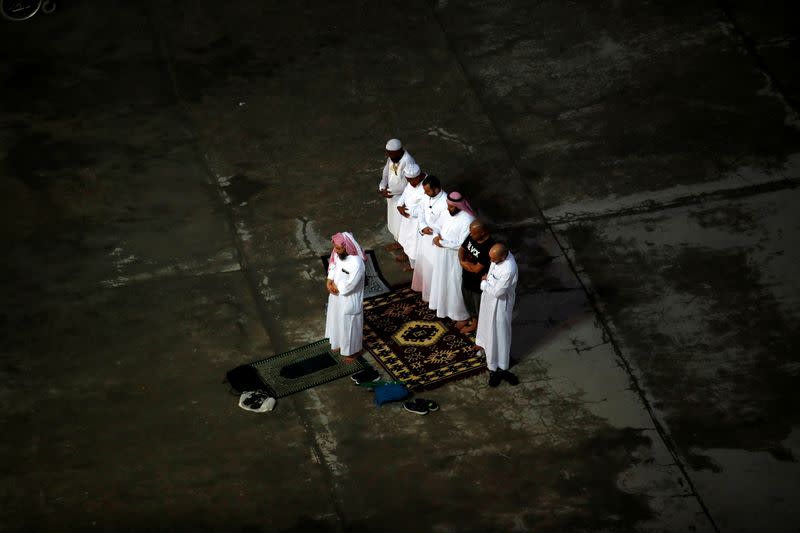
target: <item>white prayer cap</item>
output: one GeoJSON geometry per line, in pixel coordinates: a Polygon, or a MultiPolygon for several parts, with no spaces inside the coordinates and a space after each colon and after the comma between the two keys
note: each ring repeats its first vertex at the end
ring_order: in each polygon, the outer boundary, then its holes
{"type": "Polygon", "coordinates": [[[395,138],[388,140],[385,146],[385,149],[389,151],[396,151],[401,149],[402,148],[402,144],[400,140],[395,138]]]}
{"type": "Polygon", "coordinates": [[[415,163],[413,163],[406,166],[405,167],[403,172],[405,177],[411,179],[419,176],[421,172],[420,166],[415,163]]]}

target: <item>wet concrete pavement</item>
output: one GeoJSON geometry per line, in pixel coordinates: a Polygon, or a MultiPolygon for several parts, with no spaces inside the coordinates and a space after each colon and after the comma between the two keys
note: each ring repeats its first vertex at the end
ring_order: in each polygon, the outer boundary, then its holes
{"type": "Polygon", "coordinates": [[[468,531],[796,531],[800,444],[796,429],[800,300],[795,279],[799,148],[797,36],[782,4],[618,2],[592,4],[544,2],[328,3],[311,1],[289,6],[230,2],[222,9],[210,3],[71,5],[22,23],[4,22],[0,42],[15,54],[0,66],[3,234],[2,467],[0,530],[103,530],[468,531]],[[522,267],[512,349],[521,385],[490,390],[483,374],[427,393],[443,410],[418,418],[393,405],[375,409],[368,394],[345,379],[283,399],[271,414],[242,412],[220,382],[226,369],[321,338],[326,294],[319,261],[333,232],[349,228],[366,248],[375,248],[387,278],[395,284],[408,279],[385,251],[384,205],[376,192],[385,138],[400,136],[426,172],[439,174],[448,190],[462,190],[514,250],[522,267]]]}

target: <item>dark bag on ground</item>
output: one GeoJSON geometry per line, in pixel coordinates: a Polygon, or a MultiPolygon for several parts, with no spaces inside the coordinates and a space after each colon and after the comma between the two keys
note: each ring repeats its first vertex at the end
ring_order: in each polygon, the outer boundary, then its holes
{"type": "Polygon", "coordinates": [[[225,381],[231,386],[231,392],[238,394],[249,391],[264,390],[268,389],[261,379],[256,368],[250,365],[246,364],[237,367],[227,372],[225,381]]]}
{"type": "Polygon", "coordinates": [[[409,396],[410,392],[405,385],[398,383],[388,383],[374,388],[374,397],[376,405],[381,406],[386,403],[403,400],[409,396]]]}

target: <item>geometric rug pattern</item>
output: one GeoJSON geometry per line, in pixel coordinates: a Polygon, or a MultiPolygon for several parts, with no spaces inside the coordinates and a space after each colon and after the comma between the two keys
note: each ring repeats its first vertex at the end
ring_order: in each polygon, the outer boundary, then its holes
{"type": "Polygon", "coordinates": [[[460,333],[449,318],[438,318],[435,311],[429,309],[418,293],[406,287],[385,295],[374,297],[364,302],[364,345],[393,379],[401,381],[411,390],[430,390],[446,383],[482,372],[485,368],[485,357],[472,349],[475,343],[474,335],[460,333]]]}

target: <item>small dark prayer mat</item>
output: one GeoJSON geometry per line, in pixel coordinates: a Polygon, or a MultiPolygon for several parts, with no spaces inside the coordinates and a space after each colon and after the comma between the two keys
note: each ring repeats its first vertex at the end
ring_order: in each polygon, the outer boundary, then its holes
{"type": "MultiPolygon", "coordinates": [[[[376,257],[373,250],[364,250],[367,257],[365,264],[365,286],[363,299],[365,300],[379,295],[388,294],[391,290],[390,286],[381,273],[376,257]]],[[[321,256],[324,271],[327,275],[330,255],[321,256]]]]}
{"type": "Polygon", "coordinates": [[[356,359],[351,363],[344,363],[342,356],[331,351],[329,341],[325,339],[307,345],[248,364],[255,368],[273,398],[281,398],[309,388],[348,376],[367,367],[360,357],[356,359]]]}
{"type": "Polygon", "coordinates": [[[420,294],[407,287],[395,291],[388,295],[376,297],[364,302],[364,345],[393,378],[404,382],[407,387],[413,390],[426,390],[482,372],[485,368],[485,357],[474,351],[474,335],[462,334],[450,319],[437,317],[436,312],[428,308],[428,304],[421,299],[420,294]]]}

